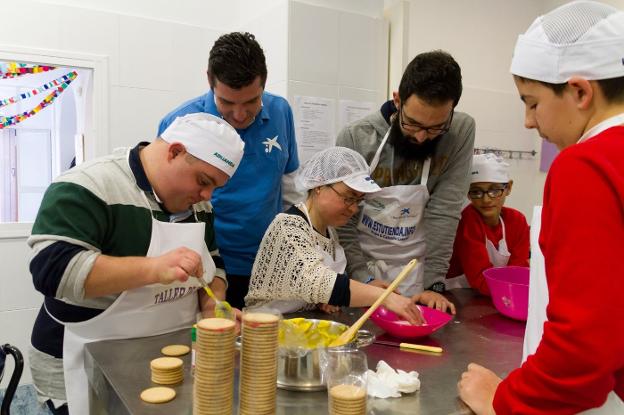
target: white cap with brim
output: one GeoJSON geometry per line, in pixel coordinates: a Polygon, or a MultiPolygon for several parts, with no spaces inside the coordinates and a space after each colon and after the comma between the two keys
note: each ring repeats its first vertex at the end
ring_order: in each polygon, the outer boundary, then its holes
{"type": "Polygon", "coordinates": [[[346,185],[352,189],[358,192],[365,193],[371,193],[379,191],[381,189],[368,173],[364,174],[360,174],[351,178],[343,180],[346,185]]]}
{"type": "Polygon", "coordinates": [[[543,16],[538,17],[524,34],[520,35],[516,44],[511,65],[510,73],[532,80],[556,84],[566,83],[574,75],[590,80],[610,79],[624,76],[624,12],[607,5],[590,1],[577,1],[562,6],[543,16]]]}
{"type": "Polygon", "coordinates": [[[231,177],[238,167],[243,156],[244,148],[244,143],[234,128],[222,119],[207,113],[193,113],[177,117],[159,137],[170,143],[178,142],[184,145],[188,153],[200,159],[221,170],[231,177]]]}
{"type": "Polygon", "coordinates": [[[508,171],[509,164],[505,162],[502,158],[491,153],[473,155],[471,175],[471,183],[485,182],[486,183],[507,183],[510,181],[508,171]]]}
{"type": "Polygon", "coordinates": [[[295,182],[299,190],[309,190],[318,187],[335,183],[342,182],[353,190],[363,193],[371,193],[382,190],[370,176],[370,169],[364,158],[357,152],[349,148],[336,146],[325,149],[315,154],[298,170],[295,182]]]}

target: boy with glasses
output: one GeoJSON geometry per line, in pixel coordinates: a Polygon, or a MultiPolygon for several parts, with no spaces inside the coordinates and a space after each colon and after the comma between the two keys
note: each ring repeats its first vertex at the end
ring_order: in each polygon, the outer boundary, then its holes
{"type": "Polygon", "coordinates": [[[447,280],[447,286],[472,287],[484,295],[491,295],[483,274],[484,269],[511,265],[529,267],[529,228],[525,217],[521,212],[504,206],[506,198],[511,192],[513,181],[509,179],[508,169],[509,165],[501,158],[491,153],[473,156],[470,188],[468,192],[470,203],[463,211],[457,232],[447,280]]]}

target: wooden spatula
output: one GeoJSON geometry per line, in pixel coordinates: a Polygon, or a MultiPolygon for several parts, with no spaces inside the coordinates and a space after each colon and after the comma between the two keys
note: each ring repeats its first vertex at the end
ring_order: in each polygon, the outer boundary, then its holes
{"type": "Polygon", "coordinates": [[[350,342],[364,323],[376,309],[387,297],[390,293],[394,291],[397,287],[416,265],[418,261],[416,259],[412,259],[402,270],[400,273],[385,290],[380,296],[359,319],[340,336],[330,343],[329,347],[335,347],[342,346],[350,342]]]}

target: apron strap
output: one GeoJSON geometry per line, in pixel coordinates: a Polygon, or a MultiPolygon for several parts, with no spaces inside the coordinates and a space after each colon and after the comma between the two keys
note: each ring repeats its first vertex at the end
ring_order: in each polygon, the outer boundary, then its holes
{"type": "Polygon", "coordinates": [[[389,128],[381,142],[371,162],[370,167],[370,174],[372,175],[378,164],[382,150],[384,146],[388,139],[389,135],[391,129],[389,128]]]}
{"type": "Polygon", "coordinates": [[[426,187],[429,176],[431,162],[431,158],[426,158],[423,163],[423,167],[420,184],[426,187]]]}
{"type": "Polygon", "coordinates": [[[309,213],[307,209],[307,207],[304,202],[300,202],[294,205],[299,209],[299,210],[303,212],[309,224],[309,228],[310,234],[315,241],[316,239],[314,232],[315,233],[309,213]]]}

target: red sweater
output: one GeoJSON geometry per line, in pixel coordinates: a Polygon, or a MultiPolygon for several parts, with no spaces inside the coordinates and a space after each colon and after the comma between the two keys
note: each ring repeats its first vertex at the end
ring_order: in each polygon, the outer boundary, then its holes
{"type": "Polygon", "coordinates": [[[499,385],[494,400],[496,414],[571,414],[602,405],[611,390],[624,400],[624,320],[622,316],[624,296],[624,148],[624,127],[614,127],[580,144],[569,147],[558,156],[551,167],[545,186],[540,245],[544,255],[550,300],[542,339],[534,355],[530,356],[521,368],[515,370],[499,385]]]}
{"type": "MultiPolygon", "coordinates": [[[[465,274],[470,286],[485,295],[490,295],[486,280],[483,275],[483,271],[493,266],[489,258],[485,244],[485,238],[489,239],[497,249],[502,238],[502,224],[492,227],[485,224],[481,215],[472,205],[468,205],[463,211],[458,227],[452,256],[447,277],[449,278],[465,274]]],[[[529,229],[526,219],[522,213],[512,208],[503,207],[501,213],[505,226],[507,248],[511,254],[508,265],[529,267],[529,229]]]]}

